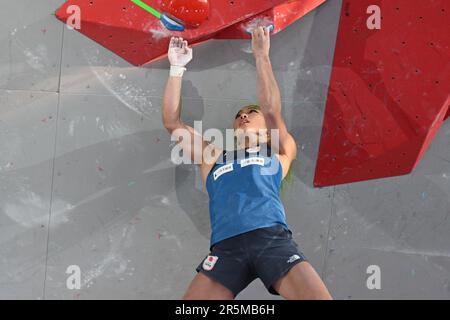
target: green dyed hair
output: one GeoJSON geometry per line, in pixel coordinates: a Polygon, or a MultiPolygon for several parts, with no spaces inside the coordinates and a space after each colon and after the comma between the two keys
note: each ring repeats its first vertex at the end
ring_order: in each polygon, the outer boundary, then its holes
{"type": "Polygon", "coordinates": [[[287,187],[292,185],[294,181],[294,166],[298,165],[297,164],[297,159],[294,159],[291,163],[287,174],[283,180],[282,180],[280,188],[280,193],[283,197],[284,196],[287,189],[287,187]]]}

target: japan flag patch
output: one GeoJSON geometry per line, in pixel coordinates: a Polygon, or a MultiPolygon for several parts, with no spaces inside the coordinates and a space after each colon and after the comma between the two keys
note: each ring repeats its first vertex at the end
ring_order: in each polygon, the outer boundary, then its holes
{"type": "Polygon", "coordinates": [[[218,259],[218,257],[216,256],[212,256],[208,255],[208,257],[204,260],[203,265],[203,269],[208,271],[212,270],[218,259]]]}

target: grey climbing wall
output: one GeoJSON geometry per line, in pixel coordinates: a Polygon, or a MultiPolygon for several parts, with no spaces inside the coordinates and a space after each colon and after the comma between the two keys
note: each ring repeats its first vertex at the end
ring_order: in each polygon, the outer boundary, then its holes
{"type": "MultiPolygon", "coordinates": [[[[168,74],[168,61],[161,61],[144,68],[133,67],[79,33],[69,30],[51,15],[63,0],[17,0],[3,2],[0,14],[0,197],[0,299],[180,299],[195,275],[195,268],[208,253],[210,231],[207,195],[202,187],[199,170],[190,165],[176,166],[170,162],[171,140],[161,123],[161,99],[168,74]],[[81,290],[68,290],[66,269],[72,265],[80,266],[81,290]]],[[[446,123],[412,175],[319,189],[313,188],[312,184],[339,17],[341,1],[332,0],[272,38],[272,62],[282,93],[286,123],[298,142],[299,150],[293,183],[283,195],[288,221],[297,242],[337,299],[450,298],[450,122],[446,123]],[[381,272],[381,289],[369,290],[366,284],[368,266],[377,265],[381,272]]],[[[187,123],[202,119],[204,128],[229,128],[238,107],[257,101],[255,67],[248,41],[211,41],[194,48],[194,60],[188,67],[183,86],[183,118],[187,123]]],[[[282,299],[268,293],[258,278],[239,295],[237,299],[282,299]]]]}

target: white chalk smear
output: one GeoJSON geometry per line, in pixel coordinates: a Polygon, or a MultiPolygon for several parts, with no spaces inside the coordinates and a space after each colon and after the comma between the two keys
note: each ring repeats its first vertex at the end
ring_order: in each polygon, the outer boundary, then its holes
{"type": "Polygon", "coordinates": [[[160,233],[161,239],[168,239],[175,240],[176,243],[179,248],[182,249],[181,241],[179,239],[176,235],[170,235],[167,231],[163,231],[161,232],[160,233]]]}
{"type": "MultiPolygon", "coordinates": [[[[254,29],[260,26],[267,26],[274,23],[273,22],[273,21],[267,17],[257,17],[250,20],[246,23],[241,24],[241,29],[245,32],[250,32],[254,29]]],[[[252,46],[251,42],[245,41],[247,42],[242,43],[240,50],[244,52],[247,53],[253,53],[252,46]]]]}
{"type": "MultiPolygon", "coordinates": [[[[30,228],[38,227],[42,225],[47,226],[49,217],[49,207],[50,203],[49,199],[44,198],[32,191],[23,188],[13,196],[17,199],[5,203],[3,210],[8,217],[23,227],[30,228]]],[[[69,204],[60,199],[53,199],[53,207],[51,221],[52,226],[56,226],[69,221],[66,209],[69,204]]]]}
{"type": "Polygon", "coordinates": [[[170,33],[167,33],[166,31],[159,29],[150,29],[150,30],[152,34],[152,38],[156,40],[159,40],[167,37],[170,36],[170,33]]]}
{"type": "Polygon", "coordinates": [[[73,119],[71,122],[70,120],[69,127],[69,135],[73,137],[74,135],[75,122],[73,119]]]}
{"type": "Polygon", "coordinates": [[[241,48],[240,48],[243,52],[251,54],[252,53],[253,53],[252,47],[251,43],[245,42],[246,43],[242,43],[241,48]]]}
{"type": "Polygon", "coordinates": [[[386,247],[365,248],[368,249],[380,251],[387,252],[399,253],[411,255],[416,255],[434,257],[445,257],[450,258],[450,252],[444,251],[439,251],[433,250],[427,251],[411,249],[399,248],[392,246],[384,246],[386,247]]]}
{"type": "MultiPolygon", "coordinates": [[[[124,249],[132,245],[132,237],[135,232],[135,225],[128,224],[120,230],[116,230],[111,237],[110,233],[108,235],[110,242],[110,247],[108,252],[104,258],[97,264],[95,266],[84,273],[84,277],[82,281],[82,287],[90,287],[93,283],[93,281],[107,272],[111,272],[114,277],[127,271],[130,260],[124,258],[120,252],[124,249]]],[[[132,276],[133,272],[128,272],[127,275],[132,276]]]]}
{"type": "Polygon", "coordinates": [[[46,68],[49,64],[47,49],[46,47],[42,45],[38,45],[34,50],[32,50],[28,48],[24,49],[23,53],[25,54],[27,64],[32,68],[42,73],[44,73],[46,68]]]}
{"type": "Polygon", "coordinates": [[[147,169],[141,173],[146,174],[152,172],[159,171],[165,169],[174,168],[176,165],[171,162],[170,159],[164,159],[155,165],[148,169],[147,169]]]}
{"type": "Polygon", "coordinates": [[[153,200],[157,200],[159,203],[160,204],[164,204],[162,205],[169,206],[171,204],[169,199],[168,198],[168,197],[160,195],[155,195],[151,197],[152,202],[153,200]]]}
{"type": "Polygon", "coordinates": [[[250,32],[256,28],[262,26],[268,26],[272,24],[273,24],[273,20],[265,16],[261,17],[256,17],[250,20],[246,23],[242,24],[241,27],[243,31],[250,32]]]}
{"type": "MultiPolygon", "coordinates": [[[[92,71],[101,84],[115,97],[124,105],[129,109],[136,113],[149,119],[154,112],[159,112],[153,106],[149,96],[146,96],[146,91],[144,91],[145,86],[140,87],[134,86],[130,82],[123,79],[119,74],[116,79],[111,71],[112,71],[110,66],[106,71],[104,67],[96,67],[95,65],[99,64],[98,56],[90,54],[84,51],[82,51],[92,71]]],[[[123,70],[118,68],[117,68],[117,70],[123,70]]]]}
{"type": "MultiPolygon", "coordinates": [[[[33,191],[23,188],[14,196],[18,199],[8,202],[4,205],[3,209],[7,216],[22,226],[28,228],[30,228],[42,225],[47,225],[49,216],[49,199],[44,199],[33,191]]],[[[95,200],[109,193],[117,187],[108,187],[96,192],[74,204],[72,204],[60,199],[54,198],[52,203],[51,218],[51,223],[52,227],[58,226],[69,221],[68,216],[71,210],[95,200]]]]}
{"type": "Polygon", "coordinates": [[[155,40],[158,41],[164,38],[168,38],[172,36],[172,33],[164,27],[160,21],[159,28],[154,27],[152,22],[150,21],[143,27],[144,32],[151,33],[151,37],[155,40]]]}

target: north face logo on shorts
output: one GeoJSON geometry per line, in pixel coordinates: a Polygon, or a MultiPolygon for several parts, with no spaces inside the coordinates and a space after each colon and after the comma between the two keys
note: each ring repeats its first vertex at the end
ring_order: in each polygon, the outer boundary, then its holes
{"type": "Polygon", "coordinates": [[[216,256],[210,256],[210,255],[204,260],[203,265],[203,269],[208,271],[212,270],[214,266],[218,259],[218,257],[216,256]]]}
{"type": "Polygon", "coordinates": [[[300,259],[299,255],[296,254],[292,256],[288,259],[287,263],[291,263],[299,259],[300,259]]]}

